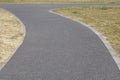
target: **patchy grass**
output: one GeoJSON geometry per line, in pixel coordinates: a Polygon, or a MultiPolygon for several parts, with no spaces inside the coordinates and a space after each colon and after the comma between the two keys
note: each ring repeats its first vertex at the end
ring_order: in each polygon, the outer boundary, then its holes
{"type": "Polygon", "coordinates": [[[0,9],[0,65],[3,65],[9,58],[16,49],[17,47],[18,49],[18,46],[22,43],[23,39],[23,33],[24,35],[23,30],[21,26],[22,26],[22,25],[15,16],[8,12],[2,9],[0,9]]]}
{"type": "Polygon", "coordinates": [[[11,3],[9,2],[14,3],[112,3],[110,4],[116,3],[120,3],[120,0],[0,0],[0,2],[7,2],[11,3]]]}
{"type": "Polygon", "coordinates": [[[120,7],[76,7],[74,8],[66,8],[53,10],[53,11],[63,15],[67,16],[71,18],[85,23],[89,25],[95,29],[99,32],[102,33],[111,44],[112,46],[119,54],[120,56],[120,7]]]}

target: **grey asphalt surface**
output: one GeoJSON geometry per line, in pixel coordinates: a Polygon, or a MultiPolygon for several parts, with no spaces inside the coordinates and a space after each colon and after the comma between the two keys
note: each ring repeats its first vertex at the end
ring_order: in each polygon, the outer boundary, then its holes
{"type": "MultiPolygon", "coordinates": [[[[57,15],[53,14],[48,11],[51,9],[64,7],[73,6],[93,6],[91,5],[76,5],[51,5],[47,4],[41,5],[36,5],[20,4],[22,5],[14,4],[3,4],[5,5],[0,4],[0,7],[6,9],[10,11],[20,18],[22,20],[26,27],[26,31],[27,33],[24,41],[22,45],[17,51],[11,59],[0,72],[0,80],[120,80],[120,72],[116,64],[107,49],[104,45],[102,41],[98,38],[98,36],[89,29],[84,26],[83,25],[73,21],[57,15]]],[[[93,5],[96,6],[98,5],[93,5]]]]}

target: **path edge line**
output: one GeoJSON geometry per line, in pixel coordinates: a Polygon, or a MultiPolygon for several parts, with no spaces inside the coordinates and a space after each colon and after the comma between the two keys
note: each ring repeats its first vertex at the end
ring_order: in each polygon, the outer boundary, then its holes
{"type": "MultiPolygon", "coordinates": [[[[67,16],[64,16],[65,15],[59,14],[59,13],[53,12],[53,10],[55,10],[55,9],[51,9],[51,10],[49,10],[50,13],[55,14],[60,16],[72,20],[73,21],[81,24],[83,25],[95,33],[103,43],[105,47],[107,48],[113,59],[113,58],[117,66],[118,66],[118,68],[120,70],[120,58],[116,52],[112,47],[109,42],[105,38],[102,34],[94,29],[95,29],[90,26],[90,25],[88,25],[80,21],[71,18],[67,16]]],[[[57,8],[56,8],[57,9],[57,8]]]]}
{"type": "Polygon", "coordinates": [[[3,8],[0,8],[1,9],[13,15],[21,25],[21,26],[23,30],[23,40],[19,45],[12,53],[10,57],[5,61],[5,63],[0,66],[0,71],[4,68],[7,63],[11,60],[13,56],[19,48],[20,48],[24,41],[26,36],[26,28],[22,21],[21,22],[20,18],[18,18],[15,14],[8,10],[3,8]]]}

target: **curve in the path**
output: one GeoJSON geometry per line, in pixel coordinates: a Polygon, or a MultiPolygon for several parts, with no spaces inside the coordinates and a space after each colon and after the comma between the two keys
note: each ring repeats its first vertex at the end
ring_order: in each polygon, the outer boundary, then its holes
{"type": "Polygon", "coordinates": [[[0,80],[120,80],[120,73],[118,68],[106,47],[105,47],[103,43],[96,34],[89,29],[82,25],[71,20],[49,13],[49,9],[71,6],[73,5],[26,5],[24,4],[20,5],[10,4],[12,5],[8,4],[6,5],[0,5],[0,7],[7,9],[13,13],[17,16],[22,20],[26,27],[27,34],[23,44],[6,65],[0,72],[0,80]]]}

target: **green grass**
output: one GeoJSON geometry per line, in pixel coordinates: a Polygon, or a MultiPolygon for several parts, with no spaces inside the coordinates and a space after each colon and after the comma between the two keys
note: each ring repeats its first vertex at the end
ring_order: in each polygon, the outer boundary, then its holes
{"type": "Polygon", "coordinates": [[[99,32],[102,33],[111,44],[112,46],[119,54],[120,56],[120,7],[77,7],[73,8],[65,8],[53,10],[54,12],[67,16],[71,18],[85,23],[89,25],[95,29],[99,32]]]}
{"type": "Polygon", "coordinates": [[[13,3],[112,3],[110,4],[116,3],[120,3],[120,0],[0,0],[0,2],[4,2],[13,3]]]}
{"type": "Polygon", "coordinates": [[[15,2],[12,0],[0,0],[0,2],[15,2]]]}

